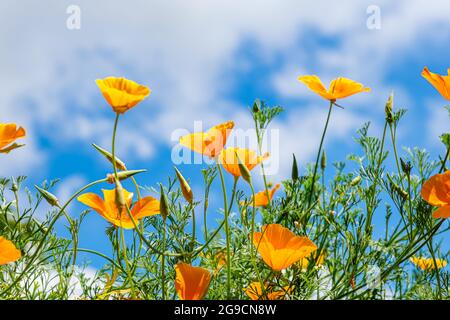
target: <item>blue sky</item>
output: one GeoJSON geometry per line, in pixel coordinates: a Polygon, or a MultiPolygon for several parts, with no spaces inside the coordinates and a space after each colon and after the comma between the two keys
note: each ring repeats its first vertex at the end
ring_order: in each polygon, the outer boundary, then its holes
{"type": "MultiPolygon", "coordinates": [[[[317,74],[327,83],[338,75],[352,78],[372,88],[372,93],[363,94],[341,101],[347,109],[335,111],[325,146],[330,162],[344,159],[348,152],[358,152],[352,140],[357,129],[366,121],[371,121],[375,135],[382,125],[385,100],[391,91],[395,92],[397,106],[410,109],[400,129],[399,137],[401,146],[417,146],[428,149],[435,155],[443,151],[437,136],[450,130],[449,119],[442,107],[447,103],[419,74],[425,65],[435,72],[445,73],[450,64],[448,60],[450,27],[448,16],[450,1],[405,1],[293,1],[136,1],[49,1],[3,0],[0,5],[1,28],[0,39],[3,49],[0,53],[0,121],[16,122],[28,129],[27,147],[0,159],[0,174],[5,175],[27,175],[29,187],[46,179],[62,179],[55,191],[63,202],[76,188],[106,175],[110,166],[89,146],[93,142],[109,148],[114,116],[95,85],[95,79],[112,75],[128,77],[152,88],[151,96],[121,119],[117,152],[130,168],[150,170],[139,178],[142,185],[155,186],[172,173],[171,150],[177,143],[173,134],[178,129],[193,130],[194,121],[203,121],[205,128],[227,120],[235,120],[237,128],[250,129],[252,122],[247,110],[255,98],[260,98],[272,105],[281,105],[287,110],[271,127],[279,131],[280,143],[274,153],[280,167],[270,179],[275,182],[289,176],[292,152],[302,165],[314,158],[326,113],[327,103],[310,92],[295,79],[302,74],[317,74]],[[70,30],[66,27],[67,7],[77,4],[81,13],[80,30],[70,30]],[[367,28],[368,8],[371,4],[380,9],[380,30],[367,28]]],[[[103,230],[108,224],[93,212],[87,218],[82,230],[81,246],[108,251],[103,230]]],[[[181,165],[181,169],[200,193],[202,180],[199,166],[181,165]]],[[[70,214],[77,217],[83,206],[73,205],[70,214]]]]}

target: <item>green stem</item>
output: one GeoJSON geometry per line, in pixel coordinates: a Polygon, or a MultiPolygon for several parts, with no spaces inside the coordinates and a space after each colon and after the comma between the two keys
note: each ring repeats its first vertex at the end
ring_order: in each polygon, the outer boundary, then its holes
{"type": "Polygon", "coordinates": [[[230,241],[229,220],[228,222],[229,216],[226,190],[223,172],[219,162],[216,162],[217,167],[220,175],[221,184],[222,188],[224,204],[224,223],[225,227],[226,239],[227,268],[227,299],[231,299],[231,260],[230,241]]]}
{"type": "MultiPolygon", "coordinates": [[[[162,294],[162,300],[165,300],[166,298],[165,278],[165,256],[163,253],[161,256],[161,274],[162,294]]],[[[162,246],[163,246],[162,250],[164,253],[166,246],[166,219],[163,219],[163,237],[162,246]]]]}
{"type": "Polygon", "coordinates": [[[31,258],[28,264],[16,279],[4,290],[0,294],[2,296],[7,293],[26,275],[28,270],[29,270],[33,263],[41,252],[41,250],[56,221],[63,215],[63,212],[72,201],[79,195],[86,190],[93,186],[107,181],[107,178],[95,181],[83,187],[74,194],[71,197],[64,205],[52,220],[48,226],[46,231],[42,239],[31,258]]]}
{"type": "Polygon", "coordinates": [[[314,192],[315,180],[317,173],[320,157],[322,150],[323,145],[325,136],[328,128],[329,122],[331,115],[333,104],[333,102],[330,102],[330,104],[324,129],[322,135],[319,147],[314,168],[314,171],[311,184],[310,193],[308,199],[308,207],[310,207],[312,199],[314,192]]]}

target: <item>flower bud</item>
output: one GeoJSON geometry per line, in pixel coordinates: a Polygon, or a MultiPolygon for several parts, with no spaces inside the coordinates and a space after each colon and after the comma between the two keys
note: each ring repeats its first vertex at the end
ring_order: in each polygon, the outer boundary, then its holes
{"type": "Polygon", "coordinates": [[[116,195],[115,199],[116,205],[120,213],[122,213],[123,210],[126,206],[126,202],[124,194],[124,190],[119,180],[116,180],[115,183],[116,187],[115,189],[116,195]]]}
{"type": "Polygon", "coordinates": [[[350,184],[352,187],[358,185],[361,181],[362,180],[361,176],[358,175],[358,176],[353,179],[350,183],[350,184]]]}
{"type": "Polygon", "coordinates": [[[393,93],[391,93],[385,106],[385,110],[386,120],[390,125],[393,121],[393,93]]]}
{"type": "Polygon", "coordinates": [[[35,187],[40,194],[51,206],[60,207],[59,201],[58,200],[56,196],[46,190],[43,189],[35,185],[35,187]]]}
{"type": "Polygon", "coordinates": [[[160,213],[164,220],[166,220],[169,214],[169,208],[168,201],[163,188],[162,184],[160,184],[160,213]]]}
{"type": "MultiPolygon", "coordinates": [[[[131,170],[121,171],[117,173],[117,177],[120,181],[125,180],[137,174],[148,171],[144,169],[140,169],[142,170],[131,170]]],[[[107,174],[107,178],[108,182],[112,184],[115,183],[115,178],[114,174],[110,173],[111,174],[107,174]]]]}
{"type": "Polygon", "coordinates": [[[296,158],[294,153],[293,155],[293,161],[291,177],[293,181],[297,181],[299,177],[299,175],[297,163],[296,158]]]}
{"type": "Polygon", "coordinates": [[[235,152],[238,161],[238,165],[239,167],[240,173],[242,177],[247,183],[251,184],[251,176],[250,172],[247,167],[241,160],[238,154],[236,153],[235,152]]]}
{"type": "Polygon", "coordinates": [[[193,194],[192,190],[190,186],[181,173],[176,167],[174,167],[178,179],[180,183],[180,187],[183,195],[185,199],[188,203],[192,204],[193,198],[193,194]]]}
{"type": "MultiPolygon", "coordinates": [[[[93,147],[98,151],[111,163],[113,163],[113,157],[111,153],[106,150],[95,144],[92,144],[93,147]]],[[[119,159],[120,158],[115,157],[115,160],[117,169],[122,170],[126,170],[126,167],[124,162],[119,159]]]]}
{"type": "Polygon", "coordinates": [[[321,167],[322,171],[325,170],[326,166],[326,155],[325,151],[322,151],[321,163],[321,167]]]}

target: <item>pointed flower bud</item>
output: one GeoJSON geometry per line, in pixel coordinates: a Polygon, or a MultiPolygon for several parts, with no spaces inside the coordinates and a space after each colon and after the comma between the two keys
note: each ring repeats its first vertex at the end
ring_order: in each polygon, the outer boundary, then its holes
{"type": "Polygon", "coordinates": [[[242,177],[247,183],[251,184],[251,175],[249,170],[245,164],[242,161],[237,152],[235,153],[238,161],[239,170],[242,177]]]}
{"type": "Polygon", "coordinates": [[[115,191],[116,195],[115,200],[116,205],[120,213],[122,213],[122,211],[126,206],[126,202],[124,194],[124,190],[119,180],[116,180],[115,183],[116,186],[115,191]]]}
{"type": "Polygon", "coordinates": [[[185,199],[188,203],[192,204],[193,200],[193,194],[192,190],[190,186],[181,173],[176,167],[174,167],[177,177],[180,183],[180,187],[183,195],[185,199]]]}
{"type": "MultiPolygon", "coordinates": [[[[111,153],[106,150],[95,144],[92,144],[93,147],[106,158],[109,162],[113,163],[113,157],[111,153]]],[[[119,159],[120,158],[115,157],[115,160],[117,169],[122,170],[126,170],[126,167],[124,162],[119,159]]]]}
{"type": "Polygon", "coordinates": [[[41,188],[36,185],[35,186],[35,187],[40,194],[51,206],[60,207],[59,201],[58,200],[56,196],[46,190],[41,188]]]}
{"type": "Polygon", "coordinates": [[[166,220],[169,214],[169,207],[167,198],[163,188],[162,184],[160,184],[160,213],[164,220],[166,220]]]}
{"type": "MultiPolygon", "coordinates": [[[[131,170],[121,171],[117,173],[117,178],[121,181],[125,180],[137,174],[148,171],[144,169],[140,169],[142,170],[131,170]]],[[[115,178],[114,174],[107,174],[107,178],[109,183],[114,184],[115,182],[115,178]]]]}
{"type": "Polygon", "coordinates": [[[325,151],[322,151],[321,163],[321,167],[322,171],[325,170],[326,166],[326,155],[325,151]]]}
{"type": "Polygon", "coordinates": [[[360,183],[362,179],[361,176],[358,176],[354,178],[350,183],[351,186],[355,186],[359,184],[360,183]]]}
{"type": "Polygon", "coordinates": [[[292,172],[291,176],[293,181],[297,181],[299,177],[299,175],[297,163],[296,158],[294,153],[293,155],[293,159],[292,172]]]}
{"type": "Polygon", "coordinates": [[[386,120],[390,125],[393,121],[393,97],[394,99],[393,93],[391,93],[385,106],[385,110],[386,120]]]}

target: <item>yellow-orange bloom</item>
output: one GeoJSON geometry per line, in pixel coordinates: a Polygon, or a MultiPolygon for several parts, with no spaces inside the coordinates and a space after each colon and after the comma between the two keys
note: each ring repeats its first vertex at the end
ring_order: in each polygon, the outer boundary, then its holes
{"type": "Polygon", "coordinates": [[[7,153],[16,148],[20,146],[16,144],[11,145],[14,141],[20,138],[22,138],[26,136],[26,132],[24,128],[20,127],[17,127],[17,125],[13,123],[8,123],[10,124],[0,124],[0,153],[7,153]]]}
{"type": "Polygon", "coordinates": [[[426,67],[425,67],[422,72],[422,76],[432,85],[435,87],[435,88],[445,99],[450,100],[450,69],[448,69],[448,75],[441,75],[430,72],[428,68],[426,67]]]}
{"type": "Polygon", "coordinates": [[[330,84],[329,89],[326,89],[318,76],[314,75],[305,75],[298,77],[298,80],[303,83],[312,91],[324,98],[333,102],[339,99],[345,98],[358,93],[365,92],[369,92],[370,88],[365,87],[360,83],[353,81],[353,80],[341,77],[333,80],[330,84]]]}
{"type": "Polygon", "coordinates": [[[229,135],[234,127],[234,121],[229,121],[224,123],[217,125],[211,128],[205,132],[201,132],[189,134],[180,138],[180,144],[196,152],[207,156],[213,158],[220,154],[226,143],[229,135]]]}
{"type": "Polygon", "coordinates": [[[147,97],[151,92],[149,88],[143,85],[141,85],[131,80],[125,78],[109,77],[102,79],[97,79],[96,82],[104,97],[116,113],[122,114],[135,106],[147,97]]]}
{"type": "Polygon", "coordinates": [[[264,291],[261,289],[261,285],[260,282],[253,282],[248,287],[244,289],[244,292],[249,296],[251,300],[280,300],[284,299],[287,294],[291,291],[289,286],[285,286],[282,291],[275,291],[271,290],[274,288],[271,288],[266,285],[264,291]]]}
{"type": "MultiPolygon", "coordinates": [[[[414,257],[410,259],[412,263],[422,270],[427,271],[433,270],[435,269],[435,265],[433,259],[431,258],[418,257],[414,257]]],[[[442,269],[443,268],[447,265],[447,261],[440,259],[436,259],[436,265],[438,269],[442,269]]]]}
{"type": "Polygon", "coordinates": [[[450,217],[450,169],[444,173],[435,175],[425,182],[422,187],[421,194],[422,198],[430,204],[439,208],[432,214],[433,218],[446,218],[450,217]]]}
{"type": "MultiPolygon", "coordinates": [[[[113,190],[102,190],[105,200],[96,194],[92,193],[87,193],[82,195],[77,198],[80,202],[88,206],[94,210],[107,220],[116,226],[128,229],[133,229],[134,227],[133,221],[130,218],[126,206],[120,213],[116,203],[116,192],[114,188],[113,190]]],[[[152,216],[160,213],[160,202],[153,197],[149,196],[143,198],[134,204],[134,205],[131,209],[131,214],[137,226],[139,223],[139,219],[149,216],[152,216]]],[[[123,188],[123,193],[128,209],[132,205],[133,194],[124,189],[123,188]]]]}
{"type": "Polygon", "coordinates": [[[236,154],[238,155],[242,162],[247,168],[250,171],[258,165],[269,157],[268,153],[262,156],[257,156],[256,152],[248,149],[242,148],[237,148],[231,147],[223,150],[219,157],[219,162],[223,165],[224,169],[235,177],[240,177],[241,175],[238,158],[236,154]]]}
{"type": "Polygon", "coordinates": [[[4,265],[9,263],[14,262],[21,258],[21,251],[17,249],[15,245],[10,241],[1,236],[0,237],[0,265],[4,265]]]}
{"type": "Polygon", "coordinates": [[[182,300],[201,300],[206,294],[208,290],[211,279],[211,275],[209,271],[203,268],[199,267],[194,267],[188,264],[184,263],[179,263],[175,265],[176,278],[175,281],[175,288],[179,298],[182,300]]]}
{"type": "Polygon", "coordinates": [[[263,207],[268,205],[269,203],[273,198],[275,193],[281,186],[278,182],[272,189],[267,192],[264,190],[255,194],[255,198],[253,202],[253,196],[252,198],[248,203],[249,206],[253,206],[253,204],[257,207],[263,207]],[[267,193],[269,194],[269,198],[267,197],[267,193]]]}
{"type": "Polygon", "coordinates": [[[253,235],[253,243],[257,248],[265,263],[271,267],[274,271],[280,271],[287,268],[301,259],[308,256],[318,248],[309,238],[297,236],[288,229],[279,224],[270,224],[262,227],[262,232],[255,232],[253,235]]]}

